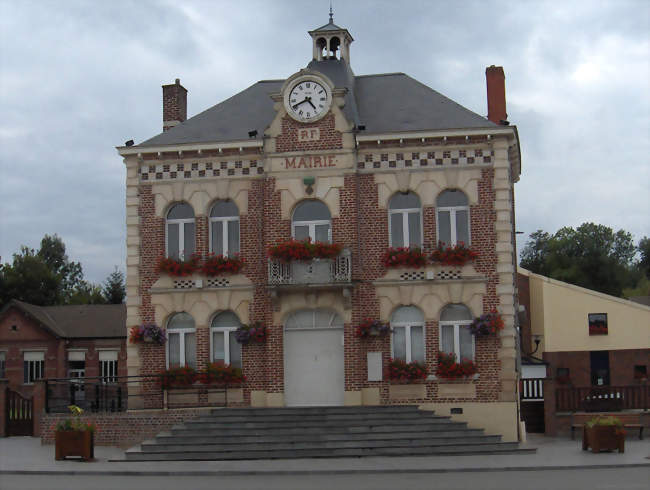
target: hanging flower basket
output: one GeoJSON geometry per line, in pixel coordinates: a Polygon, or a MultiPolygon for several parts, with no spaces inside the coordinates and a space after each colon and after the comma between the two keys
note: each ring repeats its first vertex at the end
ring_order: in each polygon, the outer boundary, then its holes
{"type": "Polygon", "coordinates": [[[196,271],[200,269],[200,264],[201,260],[199,255],[193,253],[190,258],[186,260],[177,259],[168,257],[161,257],[158,264],[158,268],[159,272],[163,272],[176,277],[182,277],[191,275],[196,271]]]}
{"type": "Polygon", "coordinates": [[[466,359],[462,359],[460,363],[456,362],[456,358],[455,354],[450,354],[439,351],[436,375],[438,378],[451,379],[458,379],[467,378],[477,373],[477,368],[473,361],[466,359]]]}
{"type": "Polygon", "coordinates": [[[193,385],[199,378],[199,374],[194,368],[187,366],[183,367],[168,369],[160,373],[161,374],[160,381],[161,387],[165,389],[173,388],[186,387],[193,385]]]}
{"type": "Polygon", "coordinates": [[[267,333],[267,328],[259,322],[256,322],[251,325],[240,325],[235,332],[235,338],[237,342],[243,345],[246,345],[250,343],[256,343],[260,344],[266,341],[267,333]]]}
{"type": "Polygon", "coordinates": [[[150,343],[159,345],[163,345],[166,341],[166,331],[154,324],[147,324],[143,325],[131,327],[129,338],[130,343],[150,343]]]}
{"type": "Polygon", "coordinates": [[[268,253],[269,257],[287,263],[294,261],[307,261],[315,259],[332,259],[338,256],[343,249],[343,245],[334,243],[314,242],[312,243],[310,239],[300,241],[293,239],[270,247],[268,253]]]}
{"type": "Polygon", "coordinates": [[[390,329],[389,325],[380,321],[367,318],[357,327],[355,333],[356,337],[361,338],[365,338],[382,337],[386,336],[390,329]]]}
{"type": "Polygon", "coordinates": [[[202,384],[211,385],[237,385],[245,382],[246,378],[243,374],[241,369],[221,362],[217,362],[213,363],[209,363],[205,369],[197,376],[202,384]]]}
{"type": "Polygon", "coordinates": [[[497,311],[493,310],[491,312],[484,314],[479,317],[475,318],[469,328],[474,335],[478,337],[483,336],[496,335],[498,331],[502,330],[504,327],[503,319],[497,311]]]}
{"type": "Polygon", "coordinates": [[[469,248],[462,242],[458,243],[457,245],[445,247],[442,243],[439,242],[437,248],[432,253],[430,257],[432,261],[443,265],[456,266],[462,266],[469,262],[473,261],[477,258],[479,254],[469,248]]]}
{"type": "Polygon", "coordinates": [[[239,254],[235,254],[231,256],[217,255],[210,253],[206,257],[201,267],[201,270],[206,276],[211,277],[229,274],[238,274],[244,266],[244,261],[241,259],[239,254]]]}
{"type": "Polygon", "coordinates": [[[394,359],[390,358],[385,371],[385,377],[392,381],[402,383],[411,383],[424,380],[427,376],[427,371],[425,365],[415,361],[411,362],[407,362],[401,359],[394,359]]]}
{"type": "Polygon", "coordinates": [[[427,258],[420,248],[416,247],[399,247],[397,248],[390,248],[383,254],[382,261],[383,265],[387,268],[407,267],[418,268],[424,267],[427,262],[427,258]]]}

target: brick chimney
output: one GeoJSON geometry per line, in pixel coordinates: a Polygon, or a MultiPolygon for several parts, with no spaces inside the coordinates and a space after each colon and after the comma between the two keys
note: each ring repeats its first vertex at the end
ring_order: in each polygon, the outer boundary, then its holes
{"type": "Polygon", "coordinates": [[[180,79],[177,78],[174,84],[166,85],[162,85],[163,93],[163,131],[167,131],[174,126],[185,121],[187,117],[187,90],[180,83],[180,79]]]}
{"type": "Polygon", "coordinates": [[[506,100],[505,93],[505,75],[502,67],[493,65],[486,68],[487,100],[488,110],[488,114],[487,118],[491,121],[497,124],[507,124],[506,100]]]}

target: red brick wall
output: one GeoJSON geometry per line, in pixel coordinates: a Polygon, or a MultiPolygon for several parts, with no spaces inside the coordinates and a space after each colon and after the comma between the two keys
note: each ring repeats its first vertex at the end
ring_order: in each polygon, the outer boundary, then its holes
{"type": "Polygon", "coordinates": [[[276,148],[278,152],[299,151],[329,150],[342,148],[342,133],[335,129],[335,117],[331,113],[318,121],[310,124],[299,123],[286,114],[282,119],[282,133],[277,137],[276,148]],[[320,130],[320,139],[316,141],[302,142],[298,142],[298,131],[302,129],[310,129],[317,128],[320,130]]]}

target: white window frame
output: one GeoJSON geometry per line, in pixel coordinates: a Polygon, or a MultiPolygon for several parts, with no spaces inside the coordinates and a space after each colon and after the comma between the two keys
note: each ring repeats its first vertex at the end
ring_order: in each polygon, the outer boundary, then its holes
{"type": "Polygon", "coordinates": [[[28,385],[32,385],[36,381],[44,378],[45,374],[45,351],[23,351],[23,375],[25,374],[25,363],[28,363],[29,366],[27,370],[28,376],[26,381],[24,375],[23,377],[23,384],[28,385]],[[36,374],[36,367],[40,365],[40,377],[32,377],[32,374],[36,374]],[[26,359],[26,357],[42,357],[42,359],[26,359]],[[30,366],[33,362],[35,367],[30,366]]]}
{"type": "Polygon", "coordinates": [[[391,322],[391,357],[394,357],[394,338],[392,330],[394,328],[405,328],[406,358],[406,362],[408,363],[413,362],[412,355],[411,327],[421,327],[422,329],[424,345],[423,347],[424,355],[424,360],[425,362],[427,357],[426,348],[426,328],[425,323],[411,322],[391,322]]]}
{"type": "MultiPolygon", "coordinates": [[[[187,367],[185,356],[185,335],[189,333],[194,333],[196,336],[196,327],[192,328],[167,328],[167,333],[169,338],[169,334],[179,334],[179,367],[187,367]]],[[[169,359],[169,347],[170,343],[168,338],[166,352],[166,364],[168,370],[170,368],[169,359]]]]}
{"type": "Polygon", "coordinates": [[[413,246],[422,247],[423,235],[423,225],[422,208],[406,208],[402,209],[389,209],[388,229],[389,233],[389,246],[393,248],[392,237],[392,215],[397,214],[402,214],[402,227],[404,247],[409,247],[413,246]],[[409,229],[408,214],[419,213],[419,222],[421,243],[417,244],[410,244],[410,231],[409,229]]]}
{"type": "Polygon", "coordinates": [[[118,375],[118,350],[101,350],[98,354],[101,381],[103,384],[116,383],[118,375]],[[110,357],[110,359],[102,359],[102,357],[110,357]]]}
{"type": "Polygon", "coordinates": [[[328,236],[327,243],[331,242],[332,227],[331,226],[331,220],[324,220],[302,221],[292,221],[292,237],[296,238],[295,237],[295,228],[298,226],[307,226],[309,231],[309,237],[313,243],[316,241],[316,234],[315,227],[321,225],[328,225],[328,236]]]}
{"type": "MultiPolygon", "coordinates": [[[[448,211],[450,214],[450,234],[451,244],[446,245],[457,246],[457,236],[456,213],[460,211],[467,211],[467,224],[468,228],[467,232],[468,240],[467,246],[471,245],[471,224],[470,205],[465,206],[459,206],[437,207],[436,220],[436,233],[437,241],[440,242],[440,212],[448,211]]],[[[462,192],[461,190],[456,192],[462,192]]]]}
{"type": "MultiPolygon", "coordinates": [[[[228,247],[229,240],[228,231],[228,223],[234,221],[240,222],[239,216],[234,216],[232,217],[210,217],[209,243],[209,247],[210,251],[214,253],[213,242],[213,227],[219,223],[222,227],[222,247],[224,256],[228,256],[231,252],[228,247]]],[[[238,253],[240,249],[240,236],[238,242],[238,251],[232,253],[238,253]]]]}
{"type": "Polygon", "coordinates": [[[222,333],[224,337],[224,358],[223,362],[228,365],[230,365],[230,336],[234,334],[238,327],[211,327],[210,332],[210,362],[217,362],[214,358],[214,332],[222,333]]]}
{"type": "MultiPolygon", "coordinates": [[[[456,362],[461,362],[460,349],[460,327],[469,328],[473,320],[454,320],[450,321],[439,321],[439,350],[443,352],[442,335],[442,326],[454,326],[454,353],[456,357],[456,362]]],[[[472,355],[471,360],[475,361],[475,336],[471,334],[472,344],[472,355]]]]}

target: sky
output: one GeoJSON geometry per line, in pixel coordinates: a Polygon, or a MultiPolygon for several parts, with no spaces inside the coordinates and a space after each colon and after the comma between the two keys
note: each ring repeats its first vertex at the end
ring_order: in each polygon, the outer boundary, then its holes
{"type": "MultiPolygon", "coordinates": [[[[198,113],[263,79],[284,79],[307,65],[312,55],[309,31],[328,22],[329,0],[261,0],[236,1],[148,0],[77,1],[73,0],[0,0],[0,262],[10,262],[22,244],[37,249],[44,234],[58,234],[65,242],[70,259],[81,262],[87,280],[101,283],[116,266],[125,271],[125,168],[115,148],[131,138],[138,144],[162,131],[162,86],[180,78],[188,92],[188,117],[198,113]]],[[[579,1],[493,0],[333,0],[334,20],[354,36],[350,58],[355,74],[404,72],[480,115],[487,115],[484,67],[494,64],[505,67],[508,120],[518,128],[522,153],[522,177],[515,187],[519,250],[531,232],[540,229],[550,232],[589,221],[632,232],[635,242],[650,232],[650,5],[647,0],[579,1]]]]}

